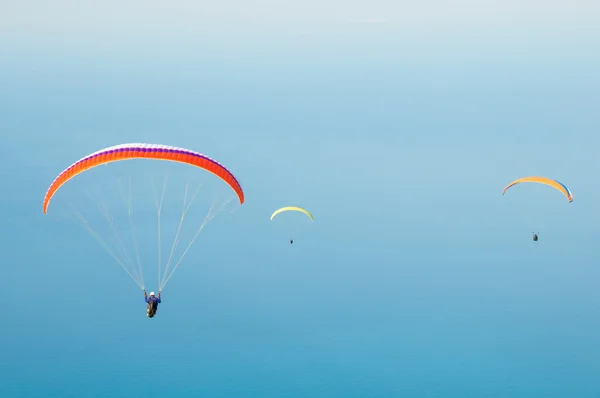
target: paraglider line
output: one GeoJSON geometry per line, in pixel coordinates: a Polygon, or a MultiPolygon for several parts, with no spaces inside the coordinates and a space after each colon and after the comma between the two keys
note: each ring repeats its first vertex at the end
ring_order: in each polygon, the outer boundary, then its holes
{"type": "Polygon", "coordinates": [[[134,246],[137,262],[142,283],[143,285],[143,268],[141,264],[140,255],[135,232],[133,212],[132,209],[132,196],[131,175],[129,178],[129,202],[128,200],[130,226],[132,233],[132,235],[134,246]]]}
{"type": "Polygon", "coordinates": [[[143,283],[142,283],[137,279],[132,274],[127,268],[127,267],[114,253],[102,238],[100,234],[95,231],[85,217],[78,212],[73,206],[71,206],[76,215],[82,223],[84,227],[90,234],[107,252],[123,269],[142,290],[144,289],[143,283]]]}
{"type": "MultiPolygon", "coordinates": [[[[111,229],[113,234],[118,235],[114,230],[114,228],[111,228],[110,216],[106,207],[103,202],[99,202],[97,197],[90,192],[86,190],[88,195],[98,208],[101,214],[111,229]]],[[[128,262],[128,257],[124,254],[122,249],[123,245],[118,245],[117,240],[113,238],[113,244],[118,252],[122,258],[122,263],[128,263],[133,272],[133,267],[130,261],[128,262]]]]}
{"type": "Polygon", "coordinates": [[[140,281],[143,286],[143,281],[137,271],[131,258],[128,253],[123,240],[121,236],[120,230],[111,212],[104,199],[104,196],[101,191],[99,195],[102,201],[101,204],[101,209],[103,209],[103,214],[106,220],[113,232],[116,240],[115,245],[118,243],[125,258],[130,267],[131,271],[136,274],[140,281]]]}
{"type": "Polygon", "coordinates": [[[155,196],[155,199],[157,207],[157,232],[158,240],[157,244],[158,248],[157,247],[158,253],[158,283],[160,286],[161,276],[161,245],[162,247],[161,238],[161,212],[166,186],[167,177],[166,174],[163,182],[163,186],[161,194],[160,201],[159,201],[154,182],[153,178],[153,188],[155,196]]]}
{"type": "Polygon", "coordinates": [[[214,215],[212,215],[213,211],[218,199],[218,195],[215,199],[203,221],[181,256],[171,272],[161,285],[160,290],[162,291],[175,272],[179,267],[183,259],[203,229],[206,225],[208,221],[212,220],[231,200],[226,201],[219,209],[214,215]]]}
{"type": "MultiPolygon", "coordinates": [[[[177,231],[174,240],[169,258],[163,276],[163,280],[167,275],[172,263],[173,256],[178,246],[180,241],[179,236],[183,222],[193,203],[201,188],[202,184],[200,183],[189,203],[186,205],[187,201],[188,191],[188,182],[186,182],[184,200],[182,213],[177,231]]],[[[164,284],[159,283],[159,287],[164,284]]]]}
{"type": "Polygon", "coordinates": [[[140,277],[142,284],[144,284],[143,280],[143,267],[142,269],[139,253],[135,231],[132,210],[132,197],[131,180],[131,176],[129,176],[128,193],[126,194],[120,179],[117,179],[122,200],[124,204],[128,209],[128,216],[130,228],[134,245],[134,249],[136,256],[137,264],[138,268],[137,268],[136,272],[140,277]]]}

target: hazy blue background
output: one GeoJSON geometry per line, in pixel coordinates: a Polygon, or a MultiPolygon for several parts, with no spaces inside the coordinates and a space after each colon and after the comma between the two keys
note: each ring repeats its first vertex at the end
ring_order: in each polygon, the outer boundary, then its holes
{"type": "MultiPolygon", "coordinates": [[[[99,2],[19,0],[0,4],[0,155],[2,242],[2,318],[0,330],[0,396],[5,397],[408,397],[600,397],[600,247],[600,188],[598,174],[600,75],[600,3],[589,1],[319,1],[289,2],[107,1],[99,2]],[[52,213],[68,195],[57,197],[44,217],[41,204],[46,189],[61,170],[89,152],[123,142],[153,142],[188,147],[222,161],[240,180],[248,201],[232,214],[212,220],[166,289],[157,318],[147,319],[140,290],[98,245],[76,225],[58,222],[52,213]],[[531,174],[546,175],[568,184],[574,195],[573,204],[549,187],[519,185],[503,197],[500,190],[512,179],[531,174]],[[272,210],[292,203],[311,209],[317,220],[311,225],[299,216],[269,223],[272,210]],[[288,245],[289,229],[297,233],[295,245],[288,245]],[[541,232],[539,244],[530,239],[534,228],[541,232]]],[[[155,253],[152,241],[142,251],[155,253]]]]}

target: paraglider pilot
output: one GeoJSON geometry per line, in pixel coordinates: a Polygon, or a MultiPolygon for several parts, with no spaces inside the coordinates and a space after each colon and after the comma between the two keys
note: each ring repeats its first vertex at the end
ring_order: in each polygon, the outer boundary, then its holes
{"type": "Polygon", "coordinates": [[[155,292],[151,292],[149,298],[148,296],[145,290],[144,289],[144,294],[145,302],[148,303],[147,310],[147,316],[150,318],[154,317],[156,313],[157,309],[159,303],[161,303],[161,293],[159,290],[157,298],[154,293],[155,292]]]}
{"type": "Polygon", "coordinates": [[[534,233],[533,234],[533,241],[537,242],[538,240],[538,234],[534,233]]]}

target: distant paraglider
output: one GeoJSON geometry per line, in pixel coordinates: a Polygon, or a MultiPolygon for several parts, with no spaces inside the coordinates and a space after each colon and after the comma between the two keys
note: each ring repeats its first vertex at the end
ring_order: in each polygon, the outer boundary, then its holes
{"type": "MultiPolygon", "coordinates": [[[[528,182],[537,183],[549,186],[554,188],[563,194],[567,199],[570,204],[573,200],[573,195],[567,186],[555,180],[543,177],[535,176],[530,176],[517,179],[508,184],[502,191],[502,196],[510,188],[520,183],[528,182]]],[[[533,233],[533,241],[538,243],[539,237],[539,233],[533,233]]]]}
{"type": "MultiPolygon", "coordinates": [[[[273,220],[275,216],[279,214],[280,213],[287,211],[297,211],[305,214],[314,222],[314,218],[312,214],[307,210],[299,207],[293,206],[286,206],[288,207],[283,207],[277,210],[271,215],[270,220],[273,220]]],[[[290,244],[293,244],[294,242],[293,238],[290,238],[290,244]]]]}

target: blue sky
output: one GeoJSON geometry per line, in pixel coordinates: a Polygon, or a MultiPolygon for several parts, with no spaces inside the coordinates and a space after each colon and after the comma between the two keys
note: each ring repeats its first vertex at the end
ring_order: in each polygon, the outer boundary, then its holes
{"type": "MultiPolygon", "coordinates": [[[[97,4],[23,1],[0,5],[0,109],[3,242],[4,321],[0,333],[0,391],[4,396],[123,397],[134,395],[238,397],[598,397],[600,372],[598,236],[600,192],[596,179],[600,52],[598,47],[600,7],[592,2],[379,2],[218,2],[104,2],[97,4]],[[124,142],[162,143],[194,149],[222,162],[240,179],[247,202],[231,214],[222,214],[210,222],[164,291],[164,301],[156,318],[147,319],[140,289],[79,226],[57,220],[71,192],[75,197],[97,182],[83,177],[69,183],[43,216],[41,203],[46,189],[61,170],[89,152],[124,142]],[[514,178],[540,174],[566,183],[574,194],[573,204],[547,186],[517,186],[502,197],[502,188],[514,178]],[[314,224],[294,215],[269,223],[270,212],[283,205],[303,205],[316,216],[314,224]],[[540,242],[531,242],[531,230],[540,230],[540,242]]],[[[98,184],[114,184],[118,175],[140,171],[124,162],[101,171],[98,184]]],[[[156,253],[156,242],[149,239],[139,246],[148,259],[156,253]]],[[[220,181],[203,176],[213,190],[224,191],[220,181]]],[[[174,169],[161,165],[147,170],[158,175],[174,169]]],[[[148,260],[144,271],[153,276],[157,268],[148,260]]],[[[140,208],[141,213],[154,218],[152,209],[140,208]]],[[[148,200],[141,189],[134,198],[148,200]]]]}

